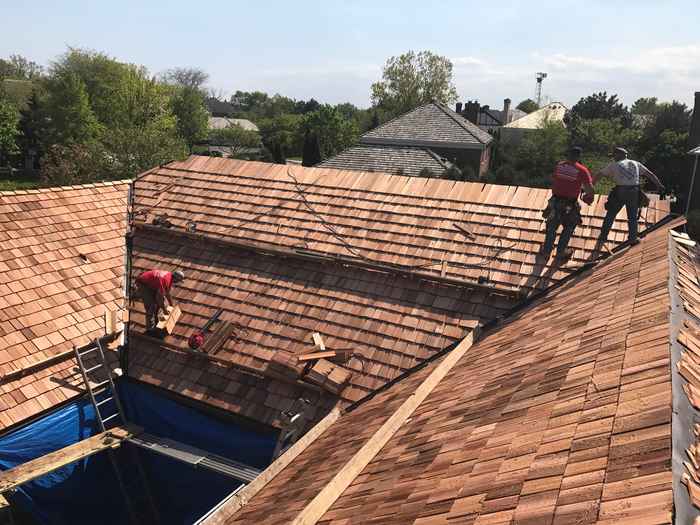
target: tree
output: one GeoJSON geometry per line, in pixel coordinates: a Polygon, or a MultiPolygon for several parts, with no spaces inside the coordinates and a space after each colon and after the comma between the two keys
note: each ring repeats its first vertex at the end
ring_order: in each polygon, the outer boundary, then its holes
{"type": "Polygon", "coordinates": [[[372,117],[371,122],[368,129],[370,130],[374,129],[380,125],[380,122],[379,117],[377,111],[372,112],[372,117]]]}
{"type": "Polygon", "coordinates": [[[189,88],[194,90],[203,91],[203,87],[209,79],[209,75],[201,69],[197,68],[185,68],[179,67],[170,69],[161,75],[164,82],[184,88],[189,88]]]}
{"type": "Polygon", "coordinates": [[[310,134],[318,140],[321,159],[318,161],[326,159],[338,153],[356,142],[359,134],[358,128],[354,121],[345,119],[337,109],[329,105],[323,105],[318,110],[304,116],[302,126],[305,136],[310,134]]]}
{"type": "Polygon", "coordinates": [[[41,162],[41,184],[49,186],[60,186],[89,183],[110,178],[110,169],[109,156],[99,142],[94,141],[84,144],[56,144],[49,146],[41,162]]]}
{"type": "Polygon", "coordinates": [[[314,166],[322,161],[320,141],[316,133],[309,131],[305,134],[304,143],[302,165],[308,167],[314,166]]]}
{"type": "Polygon", "coordinates": [[[50,144],[66,144],[73,143],[78,144],[97,139],[101,132],[101,127],[91,109],[85,85],[79,77],[73,73],[65,72],[53,78],[49,85],[46,110],[50,125],[45,139],[50,144]]]}
{"type": "Polygon", "coordinates": [[[19,80],[35,80],[41,77],[43,70],[42,66],[19,55],[13,54],[7,59],[0,59],[0,80],[4,78],[19,80]]]}
{"type": "Polygon", "coordinates": [[[286,164],[286,159],[283,152],[281,145],[279,143],[275,143],[274,147],[272,151],[272,156],[274,163],[281,164],[286,164]]]}
{"type": "Polygon", "coordinates": [[[572,122],[579,119],[617,119],[624,127],[628,127],[631,123],[631,115],[628,109],[618,99],[618,95],[612,95],[608,96],[606,92],[600,92],[580,99],[571,109],[567,118],[572,122]]]}
{"type": "Polygon", "coordinates": [[[630,108],[630,112],[635,115],[653,115],[657,113],[658,107],[658,101],[657,97],[643,97],[636,100],[630,108]]]}
{"type": "Polygon", "coordinates": [[[209,143],[213,145],[225,146],[231,148],[231,156],[234,156],[246,149],[258,148],[260,145],[260,135],[255,131],[245,129],[238,125],[234,124],[222,129],[211,130],[209,133],[209,143]]]}
{"type": "Polygon", "coordinates": [[[263,144],[273,153],[278,143],[281,150],[285,157],[302,157],[303,132],[301,128],[303,118],[301,115],[289,114],[285,114],[270,118],[262,119],[258,123],[263,144]]]}
{"type": "Polygon", "coordinates": [[[371,91],[372,103],[390,113],[390,116],[395,116],[411,110],[418,106],[432,101],[436,101],[444,104],[450,104],[457,99],[457,92],[452,80],[452,62],[447,58],[428,51],[415,52],[410,51],[402,55],[389,58],[384,67],[381,81],[372,84],[371,91]]]}
{"type": "Polygon", "coordinates": [[[615,146],[623,146],[629,149],[635,149],[641,135],[638,129],[625,127],[619,119],[590,118],[592,119],[577,119],[570,124],[570,129],[573,144],[582,147],[585,154],[607,157],[615,146]]]}
{"type": "Polygon", "coordinates": [[[546,121],[541,128],[527,133],[517,149],[515,161],[515,169],[525,175],[527,181],[529,182],[523,185],[542,186],[548,186],[555,164],[564,158],[569,145],[569,135],[563,124],[557,121],[546,121]]]}
{"type": "Polygon", "coordinates": [[[194,87],[186,86],[178,89],[172,100],[172,106],[173,112],[177,120],[177,128],[179,136],[184,140],[191,153],[193,145],[207,139],[208,123],[209,116],[204,103],[204,99],[201,92],[194,87]]]}
{"type": "Polygon", "coordinates": [[[515,108],[529,114],[535,111],[539,108],[538,104],[532,99],[528,98],[520,102],[515,108]]]}
{"type": "Polygon", "coordinates": [[[27,107],[20,111],[20,121],[21,137],[20,144],[24,158],[32,160],[33,168],[36,167],[37,161],[41,154],[41,142],[48,124],[36,90],[34,90],[27,104],[27,107]]]}
{"type": "Polygon", "coordinates": [[[5,95],[4,90],[0,88],[0,166],[5,165],[9,156],[18,153],[17,143],[17,139],[20,133],[19,124],[20,115],[18,110],[9,100],[5,95]]]}

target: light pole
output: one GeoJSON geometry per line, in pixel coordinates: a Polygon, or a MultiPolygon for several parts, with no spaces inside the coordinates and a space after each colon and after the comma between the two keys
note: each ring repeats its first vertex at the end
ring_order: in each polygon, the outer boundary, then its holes
{"type": "Polygon", "coordinates": [[[687,198],[687,202],[685,212],[686,217],[688,214],[691,201],[694,184],[698,163],[698,158],[700,155],[700,146],[698,146],[687,153],[694,156],[694,164],[689,191],[687,198]]]}

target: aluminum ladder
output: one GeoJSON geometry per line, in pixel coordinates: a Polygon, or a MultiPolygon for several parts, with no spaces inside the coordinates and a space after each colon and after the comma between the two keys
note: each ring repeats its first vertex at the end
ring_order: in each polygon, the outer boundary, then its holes
{"type": "MultiPolygon", "coordinates": [[[[101,342],[99,338],[86,347],[78,348],[74,346],[74,351],[81,374],[92,404],[94,408],[97,421],[102,432],[108,432],[108,426],[127,423],[124,413],[101,342]],[[85,364],[85,357],[94,353],[97,363],[89,368],[85,364]],[[106,378],[100,381],[91,381],[91,375],[102,372],[106,378]],[[106,412],[109,408],[109,401],[113,401],[113,413],[106,412]],[[98,397],[103,393],[107,396],[98,401],[98,397]]],[[[140,518],[127,489],[130,484],[126,483],[125,478],[114,451],[108,448],[108,456],[113,467],[131,522],[137,525],[144,523],[160,524],[160,518],[150,490],[148,480],[136,447],[129,447],[133,456],[144,491],[147,498],[151,516],[150,518],[140,518]]]]}

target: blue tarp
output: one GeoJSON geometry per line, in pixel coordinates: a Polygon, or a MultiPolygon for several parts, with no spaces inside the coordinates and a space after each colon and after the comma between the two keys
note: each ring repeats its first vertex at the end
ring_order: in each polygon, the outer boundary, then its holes
{"type": "MultiPolygon", "coordinates": [[[[269,465],[276,440],[276,433],[250,429],[231,422],[220,420],[178,403],[152,388],[123,379],[118,388],[129,421],[143,427],[151,434],[172,439],[260,468],[269,465]]],[[[8,499],[43,525],[123,524],[129,522],[124,501],[108,453],[104,452],[63,468],[25,485],[8,499]]],[[[128,445],[124,445],[114,452],[125,480],[130,497],[144,524],[154,521],[145,497],[146,491],[134,459],[136,453],[139,457],[163,524],[191,524],[239,485],[238,481],[128,445]]],[[[0,469],[7,469],[84,439],[98,432],[93,406],[82,398],[0,438],[0,469]]]]}

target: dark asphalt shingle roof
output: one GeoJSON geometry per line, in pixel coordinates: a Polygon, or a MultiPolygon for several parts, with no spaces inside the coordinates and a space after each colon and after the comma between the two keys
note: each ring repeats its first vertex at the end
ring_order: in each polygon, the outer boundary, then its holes
{"type": "Polygon", "coordinates": [[[442,104],[433,102],[419,107],[384,124],[366,133],[361,137],[360,142],[367,144],[392,144],[403,145],[456,147],[481,149],[493,140],[489,134],[442,104]]]}
{"type": "Polygon", "coordinates": [[[433,152],[425,148],[405,146],[359,144],[346,149],[335,156],[320,163],[317,167],[383,172],[394,174],[400,169],[403,175],[412,176],[418,176],[423,169],[427,168],[437,175],[442,173],[449,167],[449,163],[443,160],[433,152]]]}

